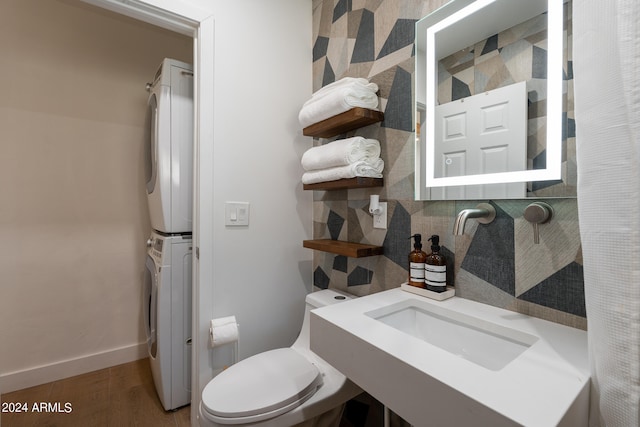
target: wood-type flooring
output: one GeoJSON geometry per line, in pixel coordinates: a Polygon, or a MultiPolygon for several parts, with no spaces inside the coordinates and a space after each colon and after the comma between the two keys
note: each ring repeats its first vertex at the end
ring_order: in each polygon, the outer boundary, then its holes
{"type": "Polygon", "coordinates": [[[0,426],[5,427],[107,427],[127,426],[148,427],[190,427],[190,406],[186,406],[174,411],[165,411],[156,393],[148,358],[136,361],[5,394],[1,396],[3,411],[0,415],[0,426]],[[18,404],[27,412],[15,412],[18,404]]]}

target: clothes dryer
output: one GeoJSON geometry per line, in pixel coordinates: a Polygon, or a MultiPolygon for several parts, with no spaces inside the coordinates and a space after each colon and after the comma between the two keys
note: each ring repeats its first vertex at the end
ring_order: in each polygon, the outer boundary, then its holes
{"type": "Polygon", "coordinates": [[[191,302],[192,290],[192,235],[167,235],[153,232],[147,243],[148,247],[143,288],[143,313],[152,374],[157,392],[164,408],[170,410],[190,403],[191,378],[191,326],[192,306],[191,302]]]}
{"type": "Polygon", "coordinates": [[[148,102],[145,126],[145,174],[151,225],[154,230],[166,233],[183,233],[192,231],[193,177],[193,74],[191,65],[171,59],[164,59],[155,75],[153,82],[147,85],[150,92],[148,102]]]}

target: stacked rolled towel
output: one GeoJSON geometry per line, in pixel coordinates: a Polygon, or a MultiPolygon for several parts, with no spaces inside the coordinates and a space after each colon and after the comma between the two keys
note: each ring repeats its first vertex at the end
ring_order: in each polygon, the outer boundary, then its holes
{"type": "Polygon", "coordinates": [[[306,151],[303,155],[301,161],[303,168],[307,171],[347,165],[362,160],[368,161],[380,157],[380,146],[379,141],[372,139],[366,139],[357,135],[355,137],[333,141],[324,145],[314,147],[306,151]]]}
{"type": "Polygon", "coordinates": [[[354,107],[362,107],[372,109],[378,108],[378,98],[376,94],[378,87],[375,83],[370,83],[366,78],[361,78],[345,77],[320,89],[312,95],[312,98],[305,102],[299,114],[299,122],[303,128],[349,110],[354,107]]]}
{"type": "Polygon", "coordinates": [[[382,171],[384,167],[384,163],[382,159],[378,158],[370,163],[363,161],[359,161],[348,165],[305,172],[302,177],[302,184],[312,184],[321,182],[332,181],[357,177],[363,177],[382,178],[382,171]]]}
{"type": "Polygon", "coordinates": [[[379,141],[356,136],[351,138],[337,140],[324,145],[311,148],[303,154],[301,162],[305,172],[302,177],[303,184],[308,184],[357,177],[357,176],[378,178],[382,177],[384,163],[380,157],[380,146],[379,141]]]}

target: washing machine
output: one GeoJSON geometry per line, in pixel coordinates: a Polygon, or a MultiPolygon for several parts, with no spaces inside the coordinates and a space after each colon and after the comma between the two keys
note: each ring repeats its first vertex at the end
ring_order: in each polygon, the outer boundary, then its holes
{"type": "Polygon", "coordinates": [[[158,395],[165,410],[171,410],[190,403],[191,383],[191,368],[192,264],[192,236],[188,234],[182,235],[169,235],[153,232],[147,243],[148,248],[143,286],[143,314],[152,374],[158,395]]]}
{"type": "Polygon", "coordinates": [[[194,126],[193,109],[193,77],[192,66],[186,63],[166,58],[162,63],[156,73],[153,82],[147,84],[149,94],[145,124],[145,176],[151,225],[154,230],[166,233],[183,233],[192,231],[193,177],[193,130],[194,126]]]}

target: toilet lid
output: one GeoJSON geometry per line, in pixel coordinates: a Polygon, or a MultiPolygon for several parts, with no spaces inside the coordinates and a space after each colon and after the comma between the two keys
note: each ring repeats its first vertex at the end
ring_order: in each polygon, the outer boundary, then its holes
{"type": "Polygon", "coordinates": [[[281,413],[277,409],[287,407],[287,411],[302,403],[313,394],[322,383],[322,377],[317,367],[299,353],[290,348],[282,348],[261,353],[246,359],[230,367],[211,380],[203,390],[202,403],[209,414],[225,418],[248,417],[268,413],[275,416],[281,413]]]}

